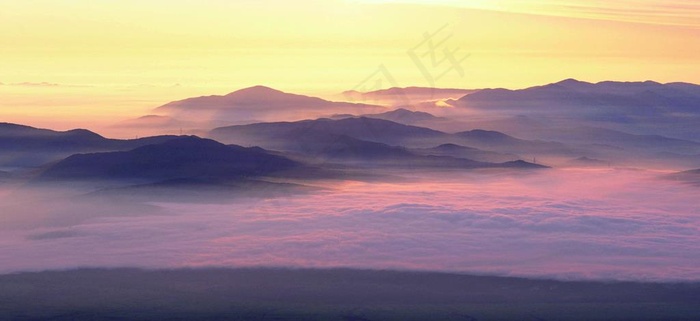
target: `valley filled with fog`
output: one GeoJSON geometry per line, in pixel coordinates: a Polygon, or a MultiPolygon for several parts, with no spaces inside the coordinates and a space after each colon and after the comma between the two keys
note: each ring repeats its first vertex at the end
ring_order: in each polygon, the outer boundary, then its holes
{"type": "Polygon", "coordinates": [[[669,177],[667,172],[607,168],[601,169],[576,168],[521,173],[513,170],[490,169],[465,172],[451,170],[416,173],[408,170],[382,170],[383,180],[328,180],[306,181],[317,188],[302,193],[291,191],[274,195],[224,196],[217,194],[200,201],[177,201],[179,193],[153,201],[144,201],[133,195],[122,196],[86,194],[82,191],[38,187],[15,190],[3,189],[1,251],[2,273],[85,267],[133,267],[156,268],[209,267],[345,267],[379,269],[421,270],[563,279],[662,281],[693,281],[699,278],[700,243],[698,230],[700,207],[696,200],[697,187],[669,177]]]}

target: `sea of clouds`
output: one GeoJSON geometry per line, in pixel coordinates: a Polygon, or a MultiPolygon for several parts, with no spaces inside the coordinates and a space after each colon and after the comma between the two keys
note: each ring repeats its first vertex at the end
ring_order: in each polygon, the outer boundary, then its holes
{"type": "Polygon", "coordinates": [[[668,280],[700,280],[700,188],[663,178],[660,172],[622,169],[563,169],[525,173],[485,171],[467,172],[401,173],[406,179],[378,182],[323,182],[325,189],[308,194],[290,194],[282,197],[235,199],[214,204],[166,202],[143,204],[81,198],[70,193],[5,189],[0,197],[0,269],[2,273],[83,267],[130,267],[163,268],[220,266],[351,267],[377,269],[426,270],[568,279],[668,280]]]}

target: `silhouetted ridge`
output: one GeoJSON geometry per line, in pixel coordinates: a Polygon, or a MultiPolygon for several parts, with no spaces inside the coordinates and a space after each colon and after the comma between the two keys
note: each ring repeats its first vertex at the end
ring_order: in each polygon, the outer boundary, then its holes
{"type": "Polygon", "coordinates": [[[279,108],[296,107],[300,108],[345,107],[354,105],[359,106],[362,104],[353,104],[342,102],[334,102],[315,97],[289,93],[264,86],[256,86],[242,89],[223,95],[214,95],[188,98],[183,100],[174,101],[157,108],[157,110],[173,111],[175,110],[188,111],[201,110],[216,110],[223,111],[232,109],[249,108],[253,108],[259,110],[265,110],[279,108]]]}
{"type": "Polygon", "coordinates": [[[496,142],[513,141],[518,139],[513,137],[497,131],[482,130],[476,129],[478,130],[474,130],[456,133],[455,135],[466,138],[475,139],[487,142],[496,142]]]}
{"type": "Polygon", "coordinates": [[[662,115],[667,113],[684,112],[691,112],[698,113],[697,105],[700,100],[700,86],[689,84],[681,84],[677,83],[663,84],[653,81],[631,82],[604,81],[593,84],[572,79],[568,79],[555,83],[516,90],[500,89],[485,89],[470,95],[464,96],[457,101],[473,108],[523,109],[530,111],[534,108],[547,108],[557,110],[567,110],[572,107],[577,108],[568,112],[574,112],[586,107],[589,111],[597,111],[596,108],[603,108],[606,113],[617,112],[632,115],[662,115]]]}
{"type": "Polygon", "coordinates": [[[28,126],[5,123],[0,124],[0,149],[10,150],[14,151],[21,150],[30,150],[35,149],[39,152],[58,150],[89,148],[96,147],[101,144],[107,143],[109,140],[91,131],[83,129],[75,129],[67,131],[56,131],[45,129],[41,129],[28,126]]]}
{"type": "Polygon", "coordinates": [[[521,160],[515,160],[517,161],[512,161],[499,164],[500,165],[504,167],[514,168],[531,169],[540,169],[549,168],[548,166],[532,163],[521,160]]]}
{"type": "Polygon", "coordinates": [[[482,162],[495,163],[502,163],[519,159],[520,157],[516,155],[508,153],[502,153],[479,149],[477,148],[464,146],[452,143],[446,143],[430,148],[413,149],[414,152],[425,155],[444,156],[469,159],[482,162]]]}
{"type": "Polygon", "coordinates": [[[345,159],[352,160],[377,161],[386,161],[391,160],[398,161],[415,156],[403,148],[379,143],[360,140],[346,135],[324,135],[319,137],[305,136],[299,138],[300,147],[299,150],[312,157],[318,157],[333,160],[345,159]]]}
{"type": "Polygon", "coordinates": [[[130,151],[73,155],[50,167],[41,174],[40,180],[66,179],[71,180],[130,179],[153,180],[184,178],[231,179],[264,175],[293,168],[298,164],[283,157],[272,155],[258,148],[246,148],[238,146],[228,146],[209,139],[205,139],[194,136],[187,136],[173,139],[163,143],[144,146],[130,151]]]}
{"type": "Polygon", "coordinates": [[[85,129],[80,129],[65,131],[57,131],[46,129],[37,128],[29,126],[10,123],[0,123],[0,139],[8,137],[10,138],[19,137],[33,137],[56,136],[87,135],[86,134],[100,136],[85,129]]]}
{"type": "Polygon", "coordinates": [[[467,147],[451,143],[445,143],[447,144],[442,144],[438,146],[435,147],[435,149],[448,150],[454,150],[469,149],[473,149],[475,148],[467,147]]]}
{"type": "Polygon", "coordinates": [[[15,167],[34,167],[62,159],[76,153],[123,151],[150,144],[161,143],[174,138],[178,136],[156,136],[130,140],[110,139],[85,129],[76,129],[65,131],[57,131],[7,123],[0,123],[0,166],[15,167]]]}
{"type": "Polygon", "coordinates": [[[363,115],[363,117],[375,118],[380,119],[388,120],[398,122],[408,122],[408,124],[421,121],[439,120],[443,119],[426,112],[418,111],[412,111],[404,108],[400,108],[395,110],[387,112],[376,114],[371,114],[363,115]]]}
{"type": "Polygon", "coordinates": [[[428,87],[393,87],[386,89],[382,89],[374,91],[364,92],[353,90],[343,92],[346,96],[354,97],[358,96],[360,97],[373,98],[410,96],[415,95],[422,96],[426,96],[426,98],[430,98],[434,96],[446,96],[459,97],[466,94],[472,93],[479,90],[471,89],[441,88],[428,87]]]}
{"type": "Polygon", "coordinates": [[[587,85],[591,85],[592,83],[581,81],[571,78],[570,78],[554,83],[556,84],[564,86],[572,86],[587,85]]]}
{"type": "Polygon", "coordinates": [[[15,133],[30,132],[38,130],[37,128],[29,126],[11,123],[3,122],[1,123],[0,124],[0,133],[5,134],[7,134],[15,132],[15,133]]]}
{"type": "Polygon", "coordinates": [[[270,87],[259,85],[254,86],[234,91],[225,96],[236,96],[240,97],[251,96],[251,95],[257,97],[268,95],[274,95],[287,94],[279,90],[270,87]]]}
{"type": "Polygon", "coordinates": [[[247,88],[241,89],[230,93],[224,96],[222,96],[229,100],[233,100],[239,103],[255,103],[269,101],[295,103],[299,102],[314,103],[321,103],[325,102],[323,99],[301,95],[288,93],[265,86],[254,86],[247,88]]]}
{"type": "Polygon", "coordinates": [[[241,144],[236,140],[242,137],[253,137],[257,139],[253,145],[259,145],[268,142],[273,143],[305,136],[343,135],[363,140],[393,145],[400,145],[404,140],[431,138],[439,137],[447,134],[430,129],[402,124],[391,121],[380,119],[364,117],[355,117],[337,120],[327,119],[308,120],[295,122],[262,123],[216,128],[211,133],[214,138],[241,144]]]}

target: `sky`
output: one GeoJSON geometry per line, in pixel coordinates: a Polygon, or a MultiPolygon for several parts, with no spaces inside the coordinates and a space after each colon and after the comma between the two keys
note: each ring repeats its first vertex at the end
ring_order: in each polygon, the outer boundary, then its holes
{"type": "Polygon", "coordinates": [[[207,0],[135,1],[40,0],[0,1],[0,119],[60,129],[113,122],[144,114],[166,102],[200,95],[223,94],[248,86],[265,85],[285,91],[324,96],[352,89],[367,90],[396,86],[423,86],[473,88],[496,87],[520,88],[572,78],[590,81],[615,80],[639,80],[700,82],[700,5],[693,1],[628,0],[620,1],[479,0],[475,1],[366,0],[240,1],[207,0]]]}

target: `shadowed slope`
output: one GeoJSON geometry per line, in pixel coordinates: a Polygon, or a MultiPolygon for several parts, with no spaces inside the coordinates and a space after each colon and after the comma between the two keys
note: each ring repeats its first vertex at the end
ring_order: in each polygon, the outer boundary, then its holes
{"type": "Polygon", "coordinates": [[[28,126],[6,123],[0,123],[0,166],[17,167],[33,167],[63,158],[75,153],[88,152],[117,151],[127,150],[150,144],[165,142],[177,136],[157,136],[138,139],[126,140],[109,139],[84,129],[77,129],[66,131],[57,131],[36,128],[28,126]]]}
{"type": "Polygon", "coordinates": [[[298,164],[286,158],[269,154],[260,148],[246,148],[238,146],[227,146],[212,140],[191,136],[177,138],[163,143],[144,146],[130,151],[73,155],[49,167],[39,177],[40,181],[63,180],[116,180],[129,179],[158,181],[181,178],[222,179],[231,179],[260,176],[294,168],[298,164]]]}
{"type": "Polygon", "coordinates": [[[471,159],[484,162],[504,162],[517,160],[519,157],[513,154],[500,153],[482,150],[475,148],[463,146],[455,144],[447,143],[435,147],[422,149],[415,149],[414,152],[425,155],[446,156],[471,159]]]}

